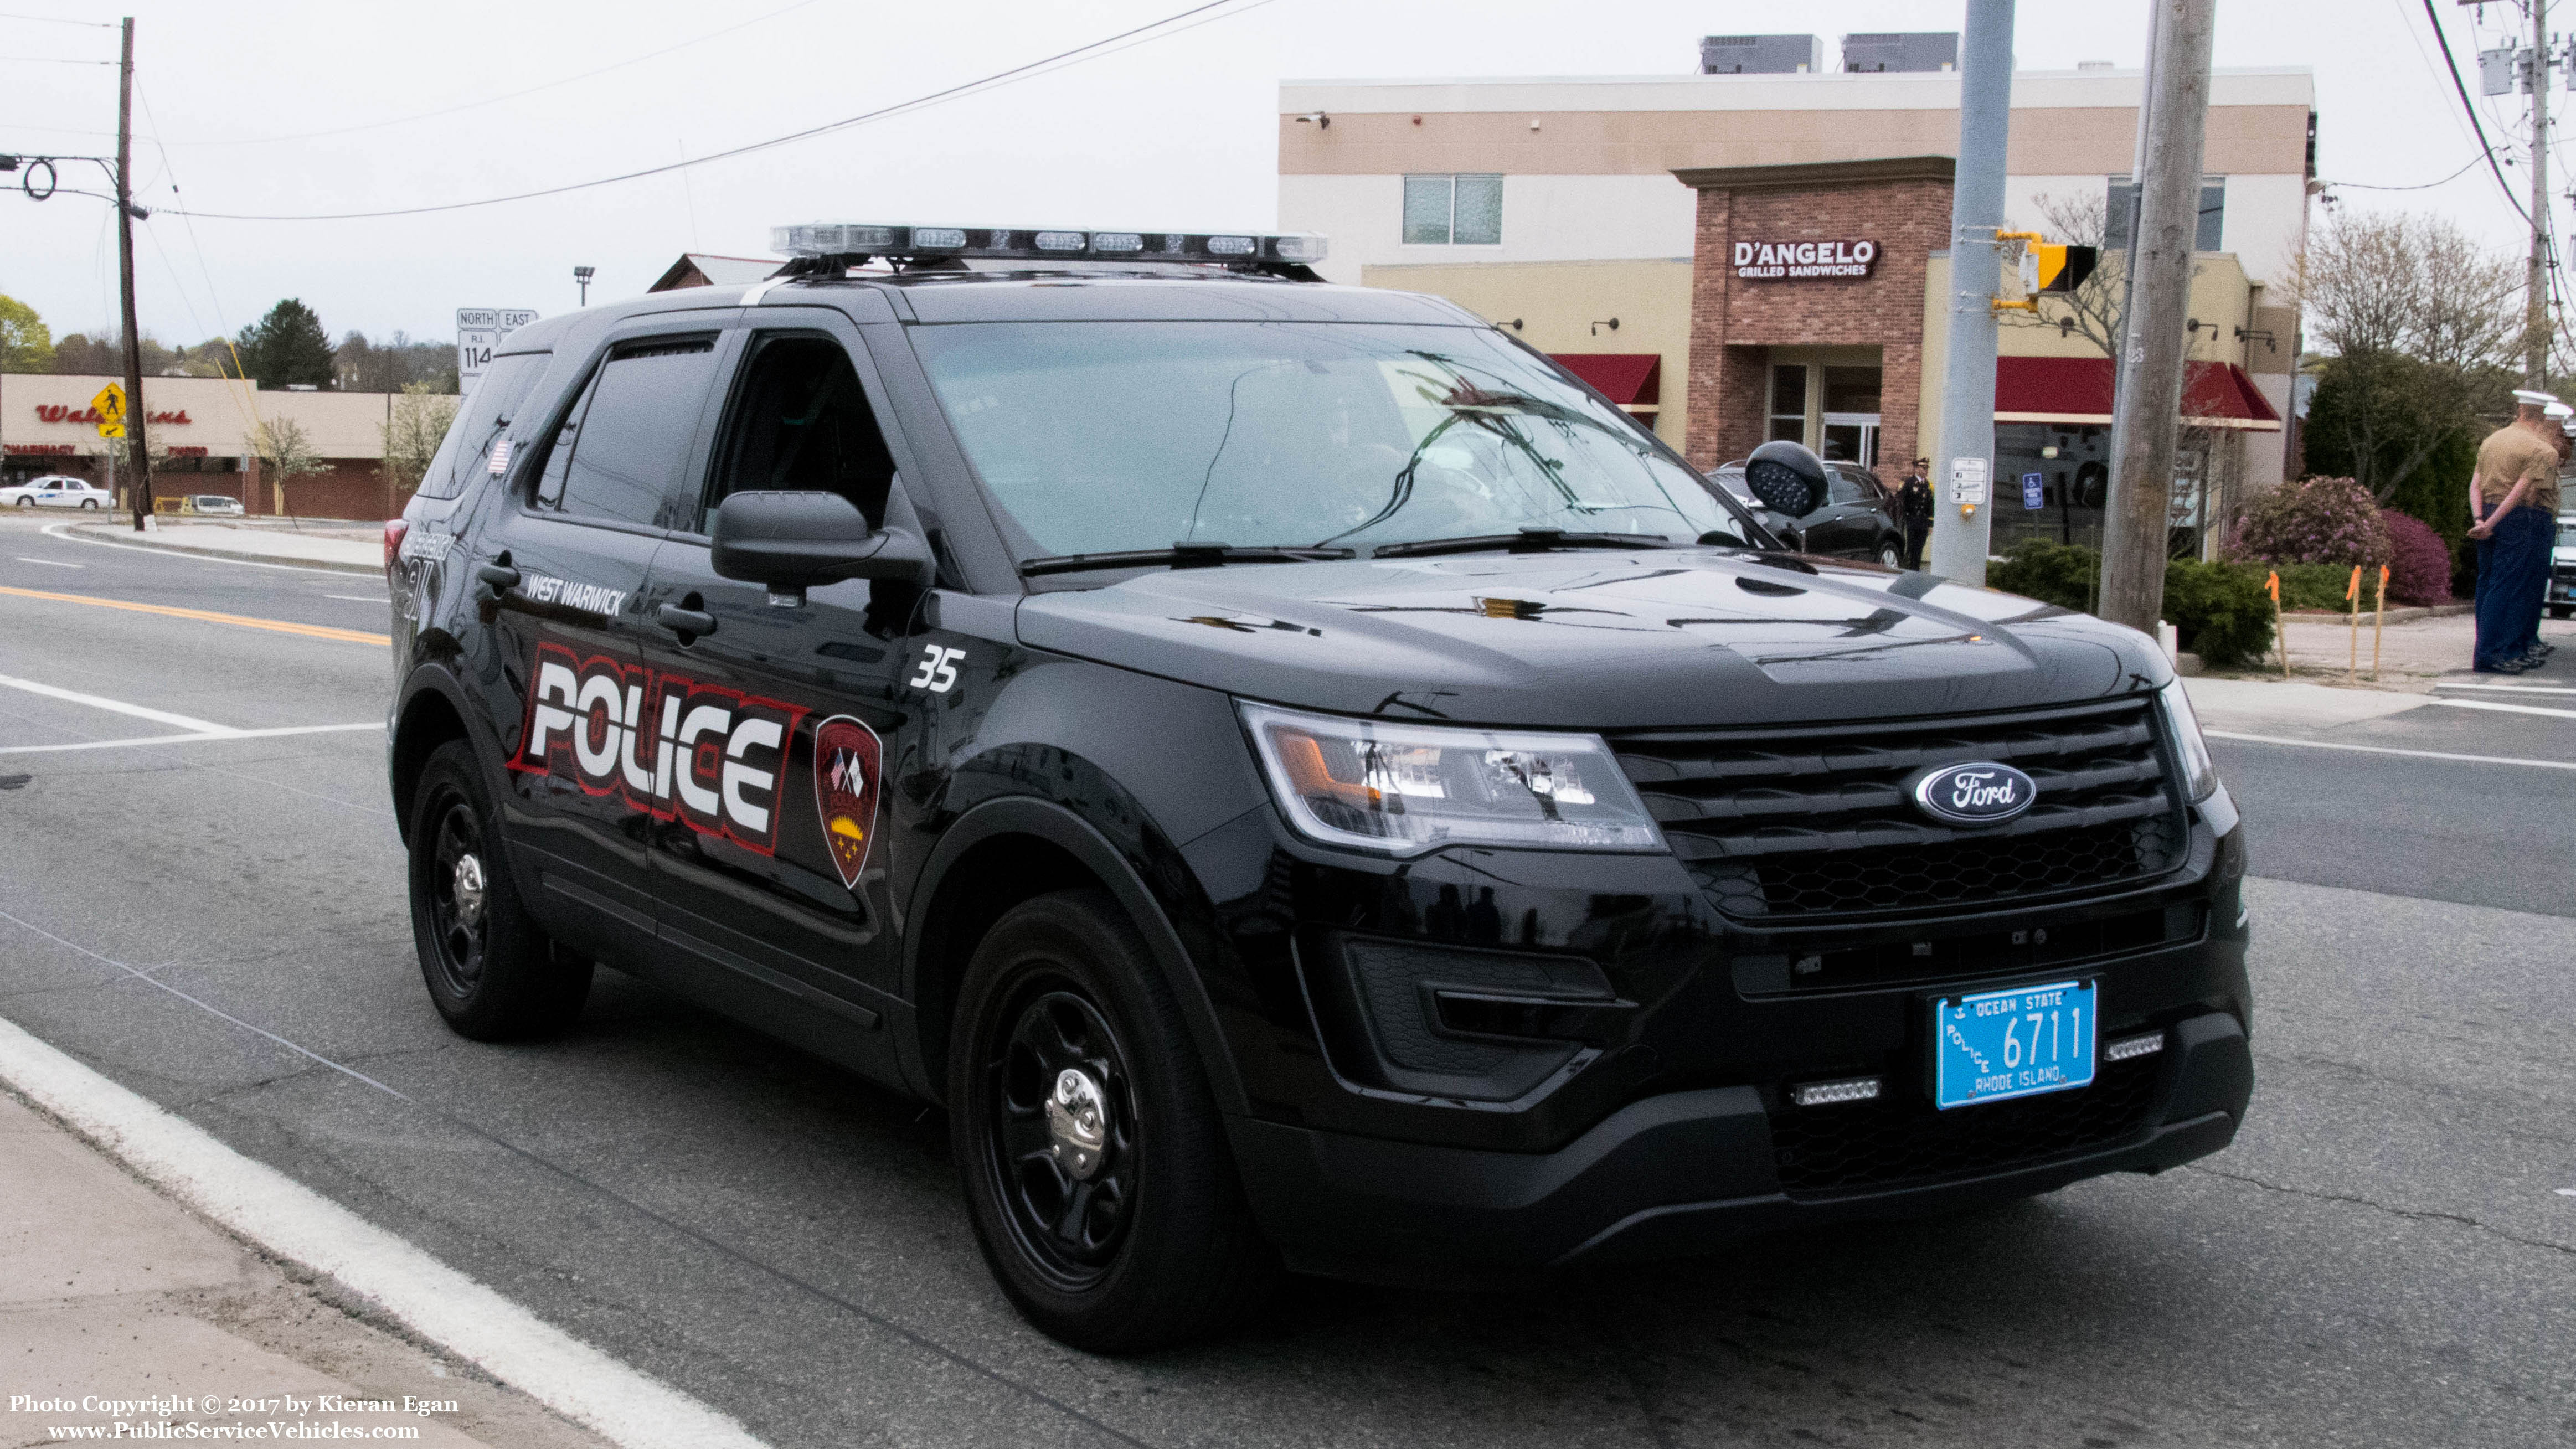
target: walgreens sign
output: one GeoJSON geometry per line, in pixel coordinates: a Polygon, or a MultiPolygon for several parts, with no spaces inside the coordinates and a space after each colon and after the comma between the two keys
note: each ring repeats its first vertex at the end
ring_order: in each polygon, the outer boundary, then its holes
{"type": "Polygon", "coordinates": [[[1870,276],[1880,245],[1871,239],[1816,241],[1734,241],[1732,261],[1736,277],[1749,282],[1817,278],[1860,278],[1870,276]]]}

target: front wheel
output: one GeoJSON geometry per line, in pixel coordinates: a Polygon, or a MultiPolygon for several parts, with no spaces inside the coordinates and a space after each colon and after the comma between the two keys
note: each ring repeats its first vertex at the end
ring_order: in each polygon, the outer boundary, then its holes
{"type": "Polygon", "coordinates": [[[947,1073],[952,1142],[983,1256],[1005,1294],[1033,1325],[1068,1345],[1104,1354],[1142,1350],[1219,1331],[1257,1303],[1276,1273],[1276,1257],[1255,1228],[1182,1015],[1142,940],[1111,897],[1089,889],[1039,896],[1012,909],[984,936],[960,984],[947,1073]]]}
{"type": "Polygon", "coordinates": [[[99,505],[96,500],[83,500],[81,507],[84,511],[97,511],[99,505]]]}
{"type": "Polygon", "coordinates": [[[22,496],[15,500],[15,506],[22,509],[31,508],[33,505],[33,500],[28,497],[22,496]]]}
{"type": "Polygon", "coordinates": [[[487,787],[465,740],[440,745],[423,767],[415,798],[410,835],[410,896],[417,951],[429,996],[451,1029],[471,1039],[493,1041],[537,1037],[560,1031],[578,1015],[591,983],[592,962],[558,946],[537,928],[519,901],[487,787]]]}
{"type": "Polygon", "coordinates": [[[1895,543],[1885,543],[1880,546],[1878,553],[1878,561],[1884,566],[1891,568],[1903,568],[1903,552],[1895,543]]]}

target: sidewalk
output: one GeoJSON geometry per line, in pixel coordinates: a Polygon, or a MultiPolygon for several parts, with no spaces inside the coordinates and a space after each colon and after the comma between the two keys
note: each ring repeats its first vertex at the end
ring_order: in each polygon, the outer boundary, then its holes
{"type": "Polygon", "coordinates": [[[390,1425],[418,1431],[405,1441],[430,1446],[566,1449],[608,1442],[557,1418],[520,1393],[363,1320],[325,1287],[303,1280],[148,1187],[62,1127],[11,1097],[0,1096],[0,1372],[0,1449],[56,1443],[61,1430],[97,1426],[107,1438],[161,1424],[302,1426],[302,1437],[357,1437],[390,1425]],[[92,1398],[138,1402],[123,1413],[80,1408],[92,1398]],[[332,1398],[395,1406],[371,1411],[330,1411],[332,1398]],[[270,1400],[238,1410],[213,1398],[270,1400]]]}
{"type": "Polygon", "coordinates": [[[300,529],[264,520],[250,524],[155,518],[152,530],[140,534],[122,523],[76,523],[69,531],[82,536],[130,546],[379,575],[385,570],[381,525],[307,522],[300,529]]]}
{"type": "MultiPolygon", "coordinates": [[[[2370,615],[2363,614],[2358,637],[2358,684],[2364,688],[2424,694],[2443,680],[2466,681],[2470,676],[2476,623],[2472,615],[2462,614],[2389,623],[2380,639],[2379,678],[2373,682],[2373,634],[2370,615]]],[[[2292,616],[2285,622],[2295,678],[2343,686],[2354,654],[2353,634],[2345,620],[2292,616]]],[[[2519,677],[2522,683],[2557,683],[2555,676],[2576,671],[2576,622],[2542,619],[2541,638],[2558,646],[2560,656],[2547,670],[2519,677]]],[[[2273,651],[2257,664],[2226,671],[2225,678],[2280,680],[2279,655],[2273,651]]]]}

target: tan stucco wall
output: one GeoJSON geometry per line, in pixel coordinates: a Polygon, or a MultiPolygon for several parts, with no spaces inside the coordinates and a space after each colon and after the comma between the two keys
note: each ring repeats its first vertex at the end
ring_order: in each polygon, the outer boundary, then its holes
{"type": "MultiPolygon", "coordinates": [[[[254,384],[221,379],[161,377],[144,379],[144,410],[149,414],[186,412],[189,423],[147,423],[147,440],[157,447],[203,447],[211,457],[240,457],[252,452],[247,438],[258,420],[285,418],[300,423],[317,455],[340,459],[378,459],[383,453],[382,430],[394,394],[266,391],[254,384]]],[[[41,419],[38,408],[58,406],[82,413],[105,385],[122,380],[99,376],[43,374],[0,374],[0,447],[23,444],[74,445],[77,457],[101,455],[112,445],[99,437],[94,424],[41,419]]]]}
{"type": "Polygon", "coordinates": [[[1408,265],[1373,265],[1363,269],[1363,285],[1439,295],[1498,325],[1522,321],[1516,337],[1545,353],[1655,353],[1662,357],[1657,435],[1678,449],[1683,446],[1689,366],[1691,259],[1408,265]],[[1616,317],[1620,329],[1593,331],[1592,323],[1616,317]]]}

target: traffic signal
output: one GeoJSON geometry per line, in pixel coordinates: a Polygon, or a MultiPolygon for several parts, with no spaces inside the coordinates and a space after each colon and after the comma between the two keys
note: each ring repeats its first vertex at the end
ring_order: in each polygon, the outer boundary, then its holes
{"type": "Polygon", "coordinates": [[[2065,294],[2074,292],[2092,273],[2098,260],[2098,249],[2090,246],[2063,244],[2036,243],[2025,247],[2022,264],[2026,291],[2033,294],[2065,294]]]}

